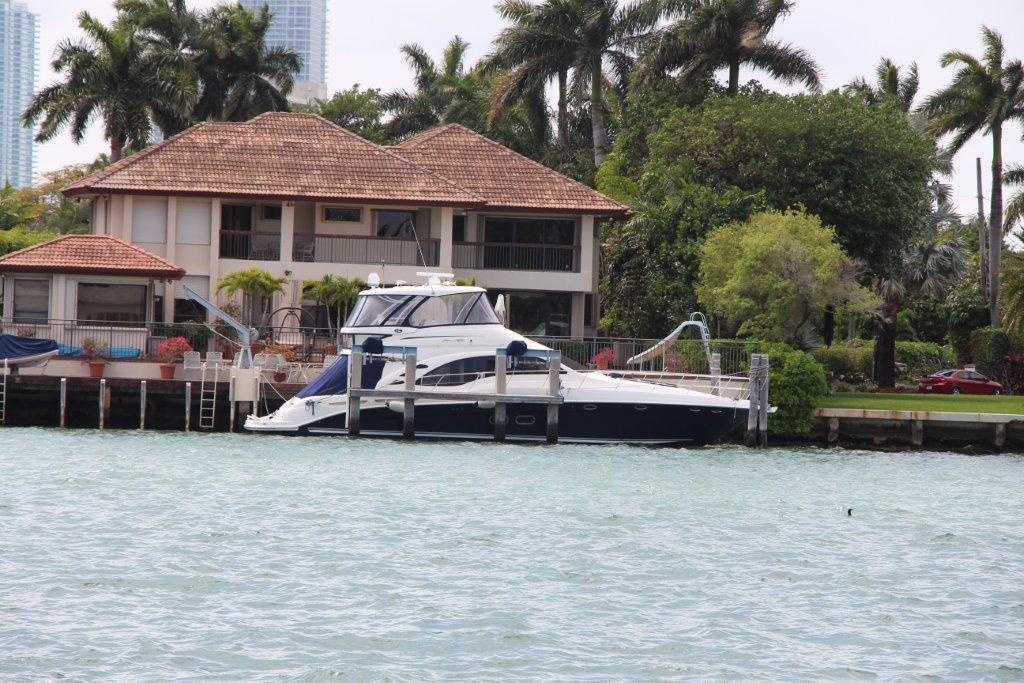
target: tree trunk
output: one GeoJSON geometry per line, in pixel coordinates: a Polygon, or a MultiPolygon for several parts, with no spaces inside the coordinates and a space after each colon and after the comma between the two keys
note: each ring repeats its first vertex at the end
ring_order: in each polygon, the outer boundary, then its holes
{"type": "Polygon", "coordinates": [[[110,140],[110,162],[113,163],[121,160],[124,143],[122,139],[115,137],[110,140]]]}
{"type": "Polygon", "coordinates": [[[822,331],[823,341],[826,347],[830,347],[834,341],[835,327],[835,307],[831,304],[825,307],[823,319],[822,331]]]}
{"type": "Polygon", "coordinates": [[[873,378],[879,388],[893,388],[895,384],[895,347],[897,331],[897,316],[898,308],[893,302],[887,302],[884,308],[882,318],[877,322],[875,344],[873,358],[873,378]]]}
{"type": "Polygon", "coordinates": [[[557,142],[560,147],[565,147],[568,143],[568,121],[567,86],[568,70],[565,68],[560,68],[558,75],[558,96],[557,129],[557,142]]]}
{"type": "Polygon", "coordinates": [[[738,56],[730,60],[729,71],[729,81],[727,93],[729,96],[738,94],[739,82],[739,71],[740,65],[738,56]]]}
{"type": "Polygon", "coordinates": [[[1002,197],[1002,183],[1001,126],[996,125],[993,129],[992,190],[990,214],[989,239],[989,278],[990,300],[990,324],[997,327],[1000,323],[999,308],[1000,268],[1001,250],[1003,238],[1002,223],[1003,214],[1002,197]]]}
{"type": "Polygon", "coordinates": [[[607,133],[604,116],[603,91],[602,73],[600,59],[593,66],[591,101],[592,129],[595,165],[600,167],[605,158],[607,149],[607,133]]]}
{"type": "Polygon", "coordinates": [[[984,208],[982,169],[981,157],[976,158],[978,215],[979,266],[980,288],[987,300],[989,295],[988,269],[987,224],[985,217],[984,208]]]}

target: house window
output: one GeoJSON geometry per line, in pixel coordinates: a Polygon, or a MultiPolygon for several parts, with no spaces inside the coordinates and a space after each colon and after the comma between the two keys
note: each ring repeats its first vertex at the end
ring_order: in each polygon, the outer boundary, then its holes
{"type": "Polygon", "coordinates": [[[146,319],[147,285],[80,283],[78,287],[77,316],[79,321],[92,321],[116,323],[143,323],[146,319]]]}
{"type": "Polygon", "coordinates": [[[324,206],[323,209],[323,220],[326,222],[362,222],[362,209],[357,207],[324,206]]]}
{"type": "Polygon", "coordinates": [[[571,246],[575,245],[576,224],[575,220],[557,219],[492,218],[487,218],[485,222],[485,242],[532,244],[540,244],[564,246],[571,246]]]}
{"type": "Polygon", "coordinates": [[[29,323],[46,322],[49,316],[49,290],[50,284],[49,280],[14,279],[13,321],[17,323],[29,323]]]}
{"type": "Polygon", "coordinates": [[[265,220],[276,221],[280,221],[282,216],[282,205],[275,204],[271,205],[262,205],[262,218],[265,220]]]}
{"type": "MultiPolygon", "coordinates": [[[[562,337],[571,335],[572,294],[566,292],[516,291],[504,292],[509,318],[509,328],[533,336],[555,336],[562,337]]],[[[491,296],[496,297],[499,292],[491,291],[491,296]]]]}
{"type": "Polygon", "coordinates": [[[453,242],[466,242],[466,223],[467,217],[464,215],[455,215],[453,218],[453,242]]]}
{"type": "Polygon", "coordinates": [[[377,237],[406,239],[410,240],[415,238],[416,231],[415,222],[416,213],[412,211],[383,211],[375,211],[377,237]]]}
{"type": "Polygon", "coordinates": [[[235,230],[248,231],[252,229],[252,207],[243,205],[234,205],[226,204],[221,206],[221,228],[224,230],[235,230]]]}

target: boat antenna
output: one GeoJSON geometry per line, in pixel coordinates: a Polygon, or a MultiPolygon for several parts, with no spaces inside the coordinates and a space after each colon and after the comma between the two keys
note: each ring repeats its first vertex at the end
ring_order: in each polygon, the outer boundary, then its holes
{"type": "Polygon", "coordinates": [[[418,235],[415,220],[411,219],[407,219],[407,221],[411,226],[414,239],[421,263],[425,268],[428,264],[426,262],[420,241],[418,235]]]}

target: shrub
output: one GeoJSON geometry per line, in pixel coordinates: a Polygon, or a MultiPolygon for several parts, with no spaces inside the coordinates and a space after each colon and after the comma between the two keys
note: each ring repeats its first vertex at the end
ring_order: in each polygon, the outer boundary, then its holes
{"type": "Polygon", "coordinates": [[[979,371],[987,375],[995,375],[997,362],[1009,352],[1009,341],[1005,331],[1001,328],[995,327],[985,327],[973,331],[970,336],[970,346],[971,358],[979,371]]]}
{"type": "Polygon", "coordinates": [[[184,354],[193,351],[192,347],[187,339],[182,336],[176,336],[168,339],[158,345],[157,349],[159,358],[163,363],[168,364],[174,363],[183,359],[184,354]]]}
{"type": "Polygon", "coordinates": [[[768,344],[764,349],[770,360],[769,383],[769,402],[778,408],[776,413],[769,415],[769,428],[774,432],[785,434],[801,434],[811,430],[813,422],[813,410],[821,397],[825,395],[828,389],[824,368],[810,354],[796,350],[784,344],[768,344]]]}
{"type": "Polygon", "coordinates": [[[813,353],[816,360],[823,365],[830,379],[845,382],[860,382],[871,376],[873,355],[871,346],[834,346],[816,349],[813,353]]]}
{"type": "Polygon", "coordinates": [[[935,343],[902,341],[896,343],[895,358],[896,362],[907,366],[907,375],[911,377],[917,377],[933,373],[943,369],[951,368],[956,365],[956,356],[952,346],[943,345],[935,343]]]}
{"type": "Polygon", "coordinates": [[[547,340],[544,344],[552,349],[561,352],[563,358],[570,360],[585,366],[588,361],[587,345],[582,341],[568,340],[547,340]]]}
{"type": "Polygon", "coordinates": [[[109,363],[109,346],[91,337],[88,337],[82,340],[79,356],[83,364],[94,363],[98,362],[103,363],[109,363]]]}
{"type": "Polygon", "coordinates": [[[1015,353],[1008,353],[996,363],[995,372],[992,378],[1001,383],[1009,393],[1018,394],[1024,393],[1024,355],[1015,353]]]}

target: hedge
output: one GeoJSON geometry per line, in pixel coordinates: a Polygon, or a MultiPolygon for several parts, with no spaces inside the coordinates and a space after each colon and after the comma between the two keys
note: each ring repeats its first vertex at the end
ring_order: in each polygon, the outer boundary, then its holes
{"type": "Polygon", "coordinates": [[[1000,327],[986,327],[972,331],[970,338],[970,345],[971,357],[978,370],[984,374],[994,376],[997,371],[997,364],[1010,350],[1010,345],[1007,333],[1000,327]]]}
{"type": "Polygon", "coordinates": [[[768,354],[770,362],[769,383],[769,402],[778,408],[776,413],[769,415],[769,427],[772,432],[783,434],[801,434],[810,431],[813,425],[813,410],[828,389],[824,368],[813,356],[780,343],[762,345],[763,352],[768,354]]]}

